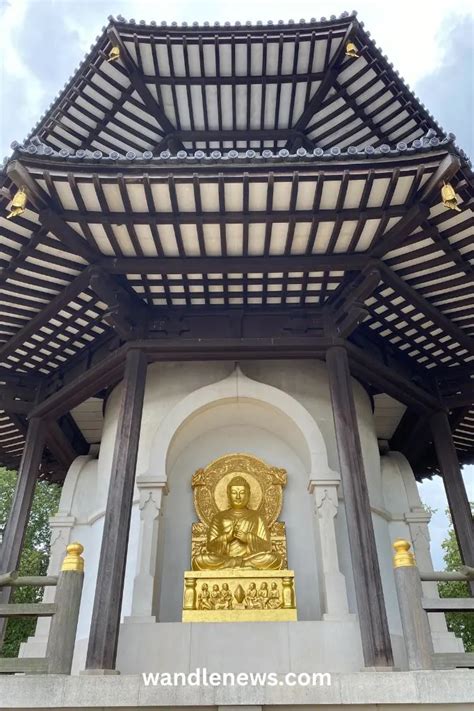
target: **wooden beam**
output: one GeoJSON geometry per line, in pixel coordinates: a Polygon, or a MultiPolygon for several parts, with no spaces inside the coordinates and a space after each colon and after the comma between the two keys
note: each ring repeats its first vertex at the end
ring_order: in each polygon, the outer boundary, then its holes
{"type": "Polygon", "coordinates": [[[245,273],[260,272],[265,273],[287,271],[315,271],[348,270],[355,271],[363,268],[367,263],[367,256],[359,254],[342,255],[344,254],[323,255],[315,254],[311,255],[228,257],[124,257],[120,258],[106,257],[100,260],[99,265],[112,274],[166,274],[245,273]]]}
{"type": "Polygon", "coordinates": [[[73,299],[86,289],[89,283],[89,273],[86,269],[48,304],[21,329],[0,348],[0,359],[2,362],[20,346],[33,335],[73,299]]]}
{"type": "Polygon", "coordinates": [[[79,255],[89,263],[93,263],[99,258],[99,253],[91,248],[86,240],[83,238],[72,228],[57,214],[52,209],[48,208],[39,212],[39,219],[41,224],[63,241],[63,242],[70,252],[79,255]]]}
{"type": "Polygon", "coordinates": [[[96,294],[109,308],[104,317],[104,321],[117,332],[123,340],[130,340],[140,335],[140,328],[142,332],[146,325],[147,315],[148,310],[144,302],[135,294],[130,292],[103,269],[99,267],[93,267],[90,272],[90,286],[96,294]]]}
{"type": "MultiPolygon", "coordinates": [[[[286,138],[293,140],[299,139],[303,140],[307,138],[302,131],[297,131],[291,128],[285,129],[239,129],[235,130],[229,129],[217,130],[177,130],[165,138],[175,138],[181,141],[191,142],[230,141],[236,141],[236,140],[248,142],[257,140],[258,141],[283,140],[286,138]]],[[[250,77],[257,80],[261,86],[262,80],[260,76],[250,77]]]]}
{"type": "Polygon", "coordinates": [[[7,175],[18,188],[25,187],[27,194],[27,198],[39,212],[49,206],[49,195],[42,189],[24,166],[17,160],[10,161],[6,168],[7,175]]]}
{"type": "Polygon", "coordinates": [[[27,195],[37,210],[40,224],[53,233],[64,243],[68,250],[83,257],[87,262],[94,262],[98,256],[98,252],[94,251],[82,237],[72,229],[62,217],[54,211],[53,201],[46,191],[42,189],[24,166],[17,159],[7,165],[7,175],[18,187],[25,186],[27,190],[27,195]]]}
{"type": "Polygon", "coordinates": [[[46,444],[51,453],[64,469],[67,471],[72,463],[78,455],[78,453],[75,449],[70,441],[66,436],[57,421],[49,421],[46,425],[46,444]]]}
{"type": "Polygon", "coordinates": [[[336,289],[334,295],[329,298],[326,307],[327,316],[326,320],[327,328],[341,338],[345,338],[352,333],[368,314],[368,310],[365,307],[365,301],[377,287],[381,279],[380,272],[375,265],[369,262],[367,266],[358,274],[351,274],[349,279],[345,280],[341,288],[336,289]]]}
{"type": "Polygon", "coordinates": [[[293,126],[293,129],[300,131],[304,129],[323,103],[335,81],[341,69],[340,63],[345,51],[346,44],[352,34],[355,24],[351,22],[348,26],[347,30],[331,60],[325,68],[324,77],[315,93],[307,105],[300,117],[293,126]]]}
{"type": "Polygon", "coordinates": [[[45,442],[45,424],[40,418],[33,418],[29,423],[22,457],[10,512],[3,535],[2,544],[0,551],[0,572],[6,572],[17,569],[22,547],[36,482],[45,442]]]}
{"type": "Polygon", "coordinates": [[[430,612],[474,612],[474,600],[472,597],[468,598],[428,598],[424,597],[422,600],[422,604],[425,611],[430,612]]]}
{"type": "Polygon", "coordinates": [[[390,395],[395,399],[421,413],[432,412],[441,408],[441,401],[430,392],[416,384],[416,371],[413,371],[413,381],[408,375],[404,375],[389,365],[385,364],[382,359],[347,341],[346,348],[350,359],[351,371],[356,377],[360,377],[367,383],[390,395]]]}
{"type": "Polygon", "coordinates": [[[85,211],[70,209],[62,210],[62,218],[67,222],[87,222],[92,224],[131,225],[162,225],[177,224],[181,225],[212,224],[216,225],[227,224],[272,224],[276,222],[286,222],[292,220],[296,222],[311,222],[316,216],[319,222],[349,221],[402,217],[406,212],[404,206],[400,205],[385,207],[368,207],[362,211],[356,208],[345,208],[340,210],[329,208],[319,210],[316,215],[313,209],[299,209],[231,211],[222,212],[218,211],[207,211],[200,214],[194,211],[181,211],[172,213],[145,211],[131,213],[116,211],[104,212],[100,210],[85,211]]]}
{"type": "Polygon", "coordinates": [[[420,225],[428,218],[430,210],[427,205],[418,203],[410,208],[391,229],[381,236],[378,242],[372,249],[370,253],[371,258],[381,258],[389,252],[398,248],[409,238],[414,229],[420,225]]]}
{"type": "Polygon", "coordinates": [[[449,153],[441,162],[438,168],[421,189],[417,198],[420,202],[424,202],[428,203],[432,201],[433,197],[438,193],[439,198],[441,201],[440,191],[444,181],[448,181],[454,176],[461,166],[461,162],[458,156],[449,153]]]}
{"type": "MultiPolygon", "coordinates": [[[[430,425],[437,457],[447,496],[449,507],[462,561],[467,566],[474,566],[474,524],[469,501],[464,483],[456,449],[454,443],[447,413],[438,410],[430,419],[430,425]]],[[[474,595],[474,581],[470,581],[471,593],[474,595]]]]}
{"type": "Polygon", "coordinates": [[[17,603],[13,604],[0,604],[0,617],[16,618],[31,617],[49,617],[55,614],[57,610],[57,607],[55,603],[17,603]]]}
{"type": "MultiPolygon", "coordinates": [[[[11,507],[3,535],[0,551],[0,573],[6,573],[18,569],[19,562],[24,540],[36,483],[45,443],[45,422],[38,418],[34,418],[29,423],[11,507]]],[[[4,604],[8,603],[10,596],[10,588],[4,587],[0,592],[0,602],[4,604]]],[[[0,646],[3,639],[5,628],[4,620],[0,618],[0,646]]]]}
{"type": "Polygon", "coordinates": [[[449,335],[462,346],[467,349],[469,354],[474,354],[474,342],[469,336],[457,326],[411,286],[400,277],[387,266],[380,262],[380,268],[383,280],[388,285],[392,287],[398,295],[402,296],[410,303],[431,319],[435,325],[442,329],[445,333],[449,335]]]}
{"type": "Polygon", "coordinates": [[[166,133],[173,133],[176,129],[166,115],[162,107],[159,105],[146,84],[143,74],[139,71],[124,42],[118,30],[113,26],[107,30],[107,34],[112,44],[120,48],[120,60],[123,64],[135,89],[144,103],[146,108],[156,119],[166,133]]]}
{"type": "Polygon", "coordinates": [[[393,659],[377,552],[367,485],[354,400],[347,352],[343,347],[337,346],[327,350],[326,358],[340,470],[341,474],[348,532],[364,659],[366,667],[393,667],[393,659]]]}
{"type": "Polygon", "coordinates": [[[2,394],[0,389],[0,410],[4,410],[7,414],[11,413],[14,414],[27,415],[31,410],[34,402],[11,398],[2,394]]]}
{"type": "Polygon", "coordinates": [[[126,354],[126,346],[124,345],[111,353],[98,363],[87,370],[45,399],[32,410],[29,417],[41,417],[46,416],[50,419],[56,419],[90,397],[94,396],[98,391],[106,387],[120,377],[123,372],[124,363],[126,354]]]}
{"type": "Polygon", "coordinates": [[[451,389],[451,394],[441,396],[444,404],[447,409],[454,409],[462,407],[473,406],[474,408],[474,380],[470,380],[466,382],[461,382],[455,387],[455,392],[451,389]]]}
{"type": "Polygon", "coordinates": [[[127,355],[122,394],[115,444],[100,556],[86,663],[86,670],[111,670],[115,668],[126,561],[135,475],[146,376],[147,358],[141,351],[133,349],[127,355]]]}

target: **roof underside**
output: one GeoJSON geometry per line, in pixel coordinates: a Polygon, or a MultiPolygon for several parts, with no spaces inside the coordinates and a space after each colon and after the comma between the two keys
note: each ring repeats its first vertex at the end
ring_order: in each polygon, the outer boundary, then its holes
{"type": "MultiPolygon", "coordinates": [[[[461,154],[451,175],[462,212],[447,210],[440,201],[437,177],[455,153],[453,145],[396,74],[353,15],[326,22],[296,25],[176,28],[111,23],[24,146],[18,145],[0,183],[0,365],[5,384],[20,388],[25,377],[37,382],[56,380],[85,352],[110,339],[109,306],[89,281],[90,264],[101,267],[132,298],[160,315],[170,310],[184,313],[228,309],[319,309],[332,304],[357,272],[373,264],[380,270],[380,280],[365,300],[366,318],[357,330],[377,348],[385,343],[417,381],[433,380],[457,406],[461,390],[472,375],[474,322],[472,174],[461,154]],[[5,219],[11,196],[21,184],[27,187],[28,208],[19,218],[5,219]],[[348,58],[343,51],[349,39],[357,45],[360,58],[348,58]],[[106,62],[111,46],[120,46],[120,61],[106,62]]],[[[4,463],[14,467],[23,446],[26,419],[6,408],[0,416],[0,445],[4,463]]],[[[453,406],[451,418],[456,445],[464,462],[474,459],[474,406],[461,397],[462,407],[453,406]]],[[[74,413],[67,426],[90,442],[100,435],[100,407],[96,401],[74,413]],[[87,427],[88,411],[93,412],[94,426],[87,427]]],[[[398,438],[408,423],[403,404],[379,402],[381,438],[398,438]]],[[[420,474],[433,470],[431,458],[412,456],[420,474]]]]}
{"type": "Polygon", "coordinates": [[[411,93],[354,16],[348,15],[337,20],[316,23],[284,25],[180,28],[173,26],[132,25],[114,20],[100,37],[84,62],[33,132],[44,142],[55,149],[118,151],[161,151],[169,148],[190,151],[296,148],[300,146],[323,148],[408,143],[439,127],[411,93]],[[356,59],[344,55],[348,38],[356,44],[360,56],[356,59]],[[112,46],[119,46],[121,54],[120,60],[112,63],[107,60],[112,46]]]}

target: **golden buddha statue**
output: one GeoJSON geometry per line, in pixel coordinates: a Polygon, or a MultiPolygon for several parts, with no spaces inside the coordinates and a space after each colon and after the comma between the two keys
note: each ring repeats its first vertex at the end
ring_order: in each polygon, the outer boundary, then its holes
{"type": "Polygon", "coordinates": [[[230,508],[219,512],[212,518],[211,524],[208,530],[206,549],[192,558],[192,570],[214,570],[228,568],[279,569],[284,567],[282,557],[276,552],[272,551],[272,544],[269,531],[263,518],[255,511],[248,508],[250,496],[250,487],[246,479],[241,476],[234,476],[226,487],[230,508]]]}
{"type": "Polygon", "coordinates": [[[294,572],[287,567],[287,557],[285,523],[277,519],[282,508],[283,490],[287,477],[286,470],[270,466],[253,456],[246,454],[229,454],[221,457],[195,472],[192,479],[194,503],[199,521],[192,524],[191,559],[192,570],[184,572],[183,622],[278,621],[297,620],[294,587],[294,572]]]}

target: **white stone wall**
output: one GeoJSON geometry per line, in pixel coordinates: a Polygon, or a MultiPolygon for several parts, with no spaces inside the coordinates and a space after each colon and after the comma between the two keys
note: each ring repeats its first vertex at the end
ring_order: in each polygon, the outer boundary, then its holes
{"type": "MultiPolygon", "coordinates": [[[[183,570],[189,569],[191,522],[196,520],[190,483],[193,472],[223,454],[244,451],[289,471],[281,518],[287,525],[289,566],[295,570],[299,621],[318,624],[312,632],[320,635],[330,621],[347,625],[347,639],[355,640],[345,650],[344,670],[361,668],[360,643],[353,635],[354,619],[347,613],[356,613],[354,590],[342,492],[338,482],[338,461],[326,367],[323,361],[245,361],[236,372],[233,362],[157,363],[148,368],[137,468],[139,487],[135,488],[122,613],[127,625],[127,648],[136,625],[163,623],[162,631],[180,623],[183,570]],[[324,524],[320,522],[322,501],[326,501],[324,524]],[[158,584],[153,584],[149,573],[155,568],[158,584]],[[328,611],[328,594],[334,605],[328,611]]],[[[416,507],[416,484],[409,466],[393,456],[380,458],[370,399],[361,385],[354,380],[354,394],[384,590],[398,664],[403,665],[400,624],[391,561],[391,542],[396,536],[410,534],[406,518],[416,507]]],[[[121,391],[120,384],[111,394],[106,404],[103,435],[98,459],[92,459],[69,471],[63,496],[71,521],[70,540],[79,540],[85,547],[86,574],[79,624],[76,670],[83,664],[91,615],[121,391]]],[[[119,646],[119,655],[126,671],[127,655],[119,646]]]]}

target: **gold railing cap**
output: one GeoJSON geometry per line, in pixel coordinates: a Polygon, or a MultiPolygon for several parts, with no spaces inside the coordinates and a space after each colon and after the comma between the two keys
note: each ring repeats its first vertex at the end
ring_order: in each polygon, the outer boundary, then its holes
{"type": "Polygon", "coordinates": [[[83,553],[84,547],[79,542],[74,542],[66,546],[67,554],[63,561],[61,569],[63,571],[71,571],[84,572],[84,560],[81,554],[83,553]]]}
{"type": "Polygon", "coordinates": [[[395,540],[392,545],[395,550],[395,553],[393,559],[393,563],[395,568],[400,567],[414,567],[416,564],[414,554],[410,551],[411,545],[409,541],[400,538],[395,540]]]}

